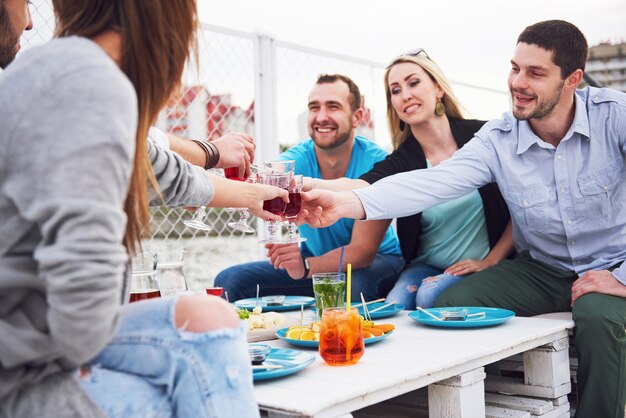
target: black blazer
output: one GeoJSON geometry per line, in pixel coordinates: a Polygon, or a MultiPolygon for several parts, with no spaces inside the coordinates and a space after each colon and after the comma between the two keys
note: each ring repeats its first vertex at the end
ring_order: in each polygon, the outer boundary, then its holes
{"type": "MultiPolygon", "coordinates": [[[[363,174],[360,178],[371,184],[381,179],[394,174],[428,167],[422,148],[411,134],[394,152],[378,163],[367,173],[363,174]]],[[[478,189],[483,203],[489,241],[491,249],[498,242],[510,218],[508,208],[496,184],[490,183],[478,189]]],[[[417,257],[420,239],[421,225],[421,212],[413,215],[397,219],[397,232],[404,260],[408,263],[417,257]]],[[[486,121],[448,118],[452,133],[459,148],[466,144],[483,125],[486,121]]]]}

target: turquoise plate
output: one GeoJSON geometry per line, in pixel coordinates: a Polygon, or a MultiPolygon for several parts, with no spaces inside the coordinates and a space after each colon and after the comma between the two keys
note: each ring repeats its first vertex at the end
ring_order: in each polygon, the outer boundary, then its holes
{"type": "MultiPolygon", "coordinates": [[[[303,347],[312,348],[318,348],[320,342],[316,341],[305,341],[293,339],[286,338],[286,334],[289,327],[277,330],[275,334],[280,339],[290,344],[303,347]]],[[[368,338],[364,339],[364,344],[367,345],[378,342],[392,334],[394,331],[389,332],[380,336],[368,338]]]]}
{"type": "MultiPolygon", "coordinates": [[[[271,306],[267,306],[260,296],[258,302],[258,306],[262,307],[263,312],[274,311],[280,311],[299,310],[302,304],[306,307],[314,304],[315,300],[313,297],[297,296],[285,296],[285,299],[282,305],[271,306]]],[[[242,299],[234,302],[235,307],[243,309],[252,310],[257,306],[257,298],[250,298],[246,299],[242,299]]]]}
{"type": "Polygon", "coordinates": [[[269,369],[265,370],[261,369],[253,370],[253,381],[259,381],[281,377],[293,374],[303,369],[315,361],[315,357],[313,354],[293,349],[277,348],[272,348],[263,364],[266,365],[281,365],[284,367],[277,369],[269,369]]]}
{"type": "MultiPolygon", "coordinates": [[[[404,305],[396,303],[378,311],[374,312],[370,314],[373,320],[392,316],[396,314],[404,309],[404,305]]],[[[369,304],[367,306],[369,312],[383,306],[388,304],[384,302],[378,302],[369,304]]],[[[363,306],[358,306],[359,313],[363,316],[364,315],[363,306]]]]}
{"type": "Polygon", "coordinates": [[[481,307],[447,307],[445,308],[430,308],[425,310],[440,318],[441,316],[441,311],[453,311],[466,310],[468,314],[480,313],[484,312],[485,315],[481,317],[469,318],[462,320],[436,320],[423,312],[419,311],[412,311],[407,315],[412,319],[422,324],[430,326],[449,328],[469,328],[493,326],[507,321],[515,316],[515,312],[505,309],[481,307]]]}

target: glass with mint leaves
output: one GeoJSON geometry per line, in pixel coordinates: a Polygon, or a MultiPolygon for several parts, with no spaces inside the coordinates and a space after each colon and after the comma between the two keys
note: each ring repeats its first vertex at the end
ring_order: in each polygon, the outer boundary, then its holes
{"type": "Polygon", "coordinates": [[[314,294],[318,320],[321,318],[323,309],[331,307],[344,307],[345,299],[345,273],[332,272],[334,273],[315,273],[312,277],[314,294]]]}

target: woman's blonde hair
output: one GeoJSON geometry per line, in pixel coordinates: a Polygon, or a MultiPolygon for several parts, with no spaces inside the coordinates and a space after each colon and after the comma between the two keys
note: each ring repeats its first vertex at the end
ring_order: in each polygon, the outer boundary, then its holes
{"type": "Polygon", "coordinates": [[[406,140],[410,133],[410,129],[407,125],[401,131],[400,126],[401,121],[391,103],[391,93],[388,79],[391,68],[396,65],[402,63],[413,63],[419,66],[425,71],[432,81],[438,85],[443,90],[444,94],[442,98],[442,102],[445,106],[445,114],[449,117],[464,119],[464,112],[462,107],[452,88],[450,83],[437,64],[433,61],[424,53],[415,55],[403,54],[394,59],[387,67],[384,74],[384,85],[387,104],[387,118],[388,126],[394,150],[396,149],[406,140]]]}
{"type": "Polygon", "coordinates": [[[140,240],[142,232],[148,229],[149,215],[147,186],[148,182],[158,191],[155,177],[149,160],[147,146],[147,134],[150,126],[155,123],[159,112],[172,94],[180,85],[184,66],[191,52],[197,58],[196,32],[197,26],[196,0],[52,0],[56,18],[55,37],[78,36],[91,38],[110,30],[118,32],[122,37],[121,68],[134,86],[138,100],[138,126],[135,140],[136,149],[129,190],[123,207],[128,218],[124,243],[129,252],[134,252],[140,240]]]}

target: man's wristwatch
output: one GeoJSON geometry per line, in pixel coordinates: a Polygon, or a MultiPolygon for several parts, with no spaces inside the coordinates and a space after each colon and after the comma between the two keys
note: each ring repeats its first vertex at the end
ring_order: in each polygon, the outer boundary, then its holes
{"type": "Polygon", "coordinates": [[[304,268],[304,273],[301,279],[305,279],[308,277],[310,270],[308,259],[304,257],[302,257],[304,268]]]}

